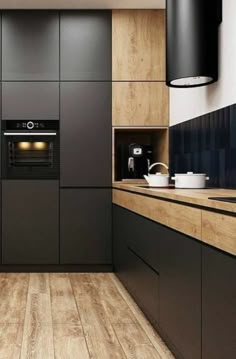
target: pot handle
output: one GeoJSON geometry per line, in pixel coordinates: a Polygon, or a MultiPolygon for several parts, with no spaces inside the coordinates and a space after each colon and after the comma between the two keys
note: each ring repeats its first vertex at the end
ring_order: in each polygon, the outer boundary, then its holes
{"type": "Polygon", "coordinates": [[[176,177],[171,177],[171,180],[176,180],[176,177]]]}
{"type": "Polygon", "coordinates": [[[153,164],[149,167],[149,173],[151,169],[155,166],[160,165],[164,167],[168,170],[169,169],[167,165],[161,162],[157,162],[153,164]]]}
{"type": "Polygon", "coordinates": [[[210,180],[210,177],[206,177],[206,180],[210,180]]]}

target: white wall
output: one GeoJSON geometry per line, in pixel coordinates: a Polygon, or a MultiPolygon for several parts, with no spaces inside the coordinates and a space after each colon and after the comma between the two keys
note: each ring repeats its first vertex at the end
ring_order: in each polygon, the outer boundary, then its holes
{"type": "Polygon", "coordinates": [[[199,88],[189,89],[170,89],[170,125],[176,124],[215,110],[236,103],[236,0],[223,0],[223,21],[220,27],[220,48],[219,71],[219,81],[211,85],[199,88]]]}

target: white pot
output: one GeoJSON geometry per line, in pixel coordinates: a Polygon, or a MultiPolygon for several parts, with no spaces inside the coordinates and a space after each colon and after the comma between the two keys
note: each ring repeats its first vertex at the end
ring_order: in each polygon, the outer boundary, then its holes
{"type": "MultiPolygon", "coordinates": [[[[144,177],[148,183],[150,187],[168,187],[169,185],[169,175],[167,174],[163,174],[159,172],[155,173],[157,174],[148,174],[148,176],[144,175],[144,177]]],[[[160,165],[164,167],[168,170],[168,166],[163,163],[159,162],[153,164],[149,167],[149,171],[155,166],[160,165]]]]}
{"type": "Polygon", "coordinates": [[[175,181],[175,188],[194,189],[198,189],[205,188],[206,186],[206,180],[209,180],[209,177],[206,176],[206,174],[201,174],[190,172],[188,172],[184,174],[180,174],[176,173],[174,177],[171,177],[171,179],[175,181]]]}

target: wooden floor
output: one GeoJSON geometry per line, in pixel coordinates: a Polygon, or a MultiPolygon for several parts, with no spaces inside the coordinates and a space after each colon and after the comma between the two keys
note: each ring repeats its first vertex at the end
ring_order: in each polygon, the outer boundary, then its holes
{"type": "Polygon", "coordinates": [[[125,358],[140,359],[167,359],[174,358],[123,287],[114,274],[49,274],[45,273],[39,274],[35,273],[27,274],[8,274],[2,273],[0,277],[0,359],[7,359],[39,359],[49,359],[53,358],[62,359],[121,359],[125,358]]]}

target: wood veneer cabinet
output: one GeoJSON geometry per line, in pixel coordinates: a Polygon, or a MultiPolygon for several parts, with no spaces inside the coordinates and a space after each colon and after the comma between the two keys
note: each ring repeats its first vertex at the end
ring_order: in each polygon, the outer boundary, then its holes
{"type": "Polygon", "coordinates": [[[164,82],[112,82],[112,118],[113,126],[168,126],[169,122],[169,100],[168,89],[164,82]]]}
{"type": "Polygon", "coordinates": [[[165,81],[165,14],[164,10],[113,10],[112,15],[112,75],[113,81],[120,80],[127,81],[131,80],[138,81],[165,81]]]}

